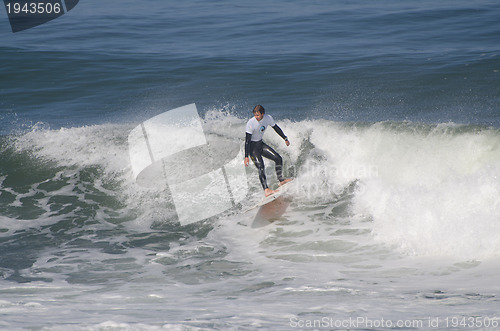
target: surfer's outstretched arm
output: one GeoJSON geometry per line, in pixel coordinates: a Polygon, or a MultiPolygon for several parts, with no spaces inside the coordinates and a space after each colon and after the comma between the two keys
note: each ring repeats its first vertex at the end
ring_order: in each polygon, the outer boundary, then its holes
{"type": "Polygon", "coordinates": [[[276,123],[273,127],[273,128],[277,134],[281,136],[285,141],[287,146],[289,146],[290,143],[289,142],[287,137],[282,130],[276,123]]]}

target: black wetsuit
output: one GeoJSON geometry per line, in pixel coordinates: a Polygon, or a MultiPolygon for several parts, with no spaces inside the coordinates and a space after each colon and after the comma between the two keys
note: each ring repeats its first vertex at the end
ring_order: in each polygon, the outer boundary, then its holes
{"type": "MultiPolygon", "coordinates": [[[[245,149],[245,157],[250,157],[257,168],[259,173],[259,178],[262,186],[264,190],[268,188],[266,177],[265,168],[264,162],[262,157],[267,158],[275,162],[275,168],[277,177],[280,182],[284,180],[282,173],[283,162],[281,157],[276,151],[266,144],[261,140],[257,141],[251,141],[252,134],[246,132],[245,149]]],[[[278,125],[274,125],[273,128],[282,138],[286,140],[287,138],[281,129],[278,125]]]]}

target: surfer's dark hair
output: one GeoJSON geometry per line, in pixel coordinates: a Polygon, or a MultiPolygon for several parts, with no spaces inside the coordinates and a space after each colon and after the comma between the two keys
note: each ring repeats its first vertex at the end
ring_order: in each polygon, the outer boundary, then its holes
{"type": "Polygon", "coordinates": [[[261,114],[265,114],[265,110],[263,106],[262,105],[258,105],[254,107],[253,112],[253,113],[260,112],[261,114]]]}

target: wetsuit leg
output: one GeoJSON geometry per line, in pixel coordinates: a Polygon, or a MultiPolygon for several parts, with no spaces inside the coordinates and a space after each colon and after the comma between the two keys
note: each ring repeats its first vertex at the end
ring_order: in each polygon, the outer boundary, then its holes
{"type": "Polygon", "coordinates": [[[270,159],[275,162],[275,169],[278,180],[281,182],[284,180],[282,173],[283,164],[282,157],[273,149],[269,146],[267,144],[263,143],[262,154],[262,156],[267,158],[270,159]]]}
{"type": "Polygon", "coordinates": [[[250,144],[250,149],[251,153],[250,157],[257,168],[259,173],[259,179],[264,190],[268,188],[265,170],[265,167],[264,162],[262,156],[263,149],[263,145],[264,145],[262,141],[254,142],[252,141],[250,144]]]}

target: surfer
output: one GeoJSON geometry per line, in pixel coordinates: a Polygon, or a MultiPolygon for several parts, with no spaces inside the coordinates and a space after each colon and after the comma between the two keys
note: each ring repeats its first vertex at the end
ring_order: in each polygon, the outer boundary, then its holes
{"type": "Polygon", "coordinates": [[[270,115],[266,114],[263,106],[257,105],[253,110],[254,117],[247,122],[246,128],[245,151],[245,157],[244,161],[246,167],[249,165],[249,155],[259,172],[259,178],[262,186],[265,192],[266,197],[276,192],[268,187],[267,182],[263,157],[267,158],[275,162],[275,168],[277,177],[280,183],[280,186],[290,181],[290,178],[284,178],[282,174],[282,158],[276,151],[262,141],[265,130],[270,125],[275,131],[279,135],[285,140],[286,146],[291,145],[288,139],[281,129],[270,115]]]}

